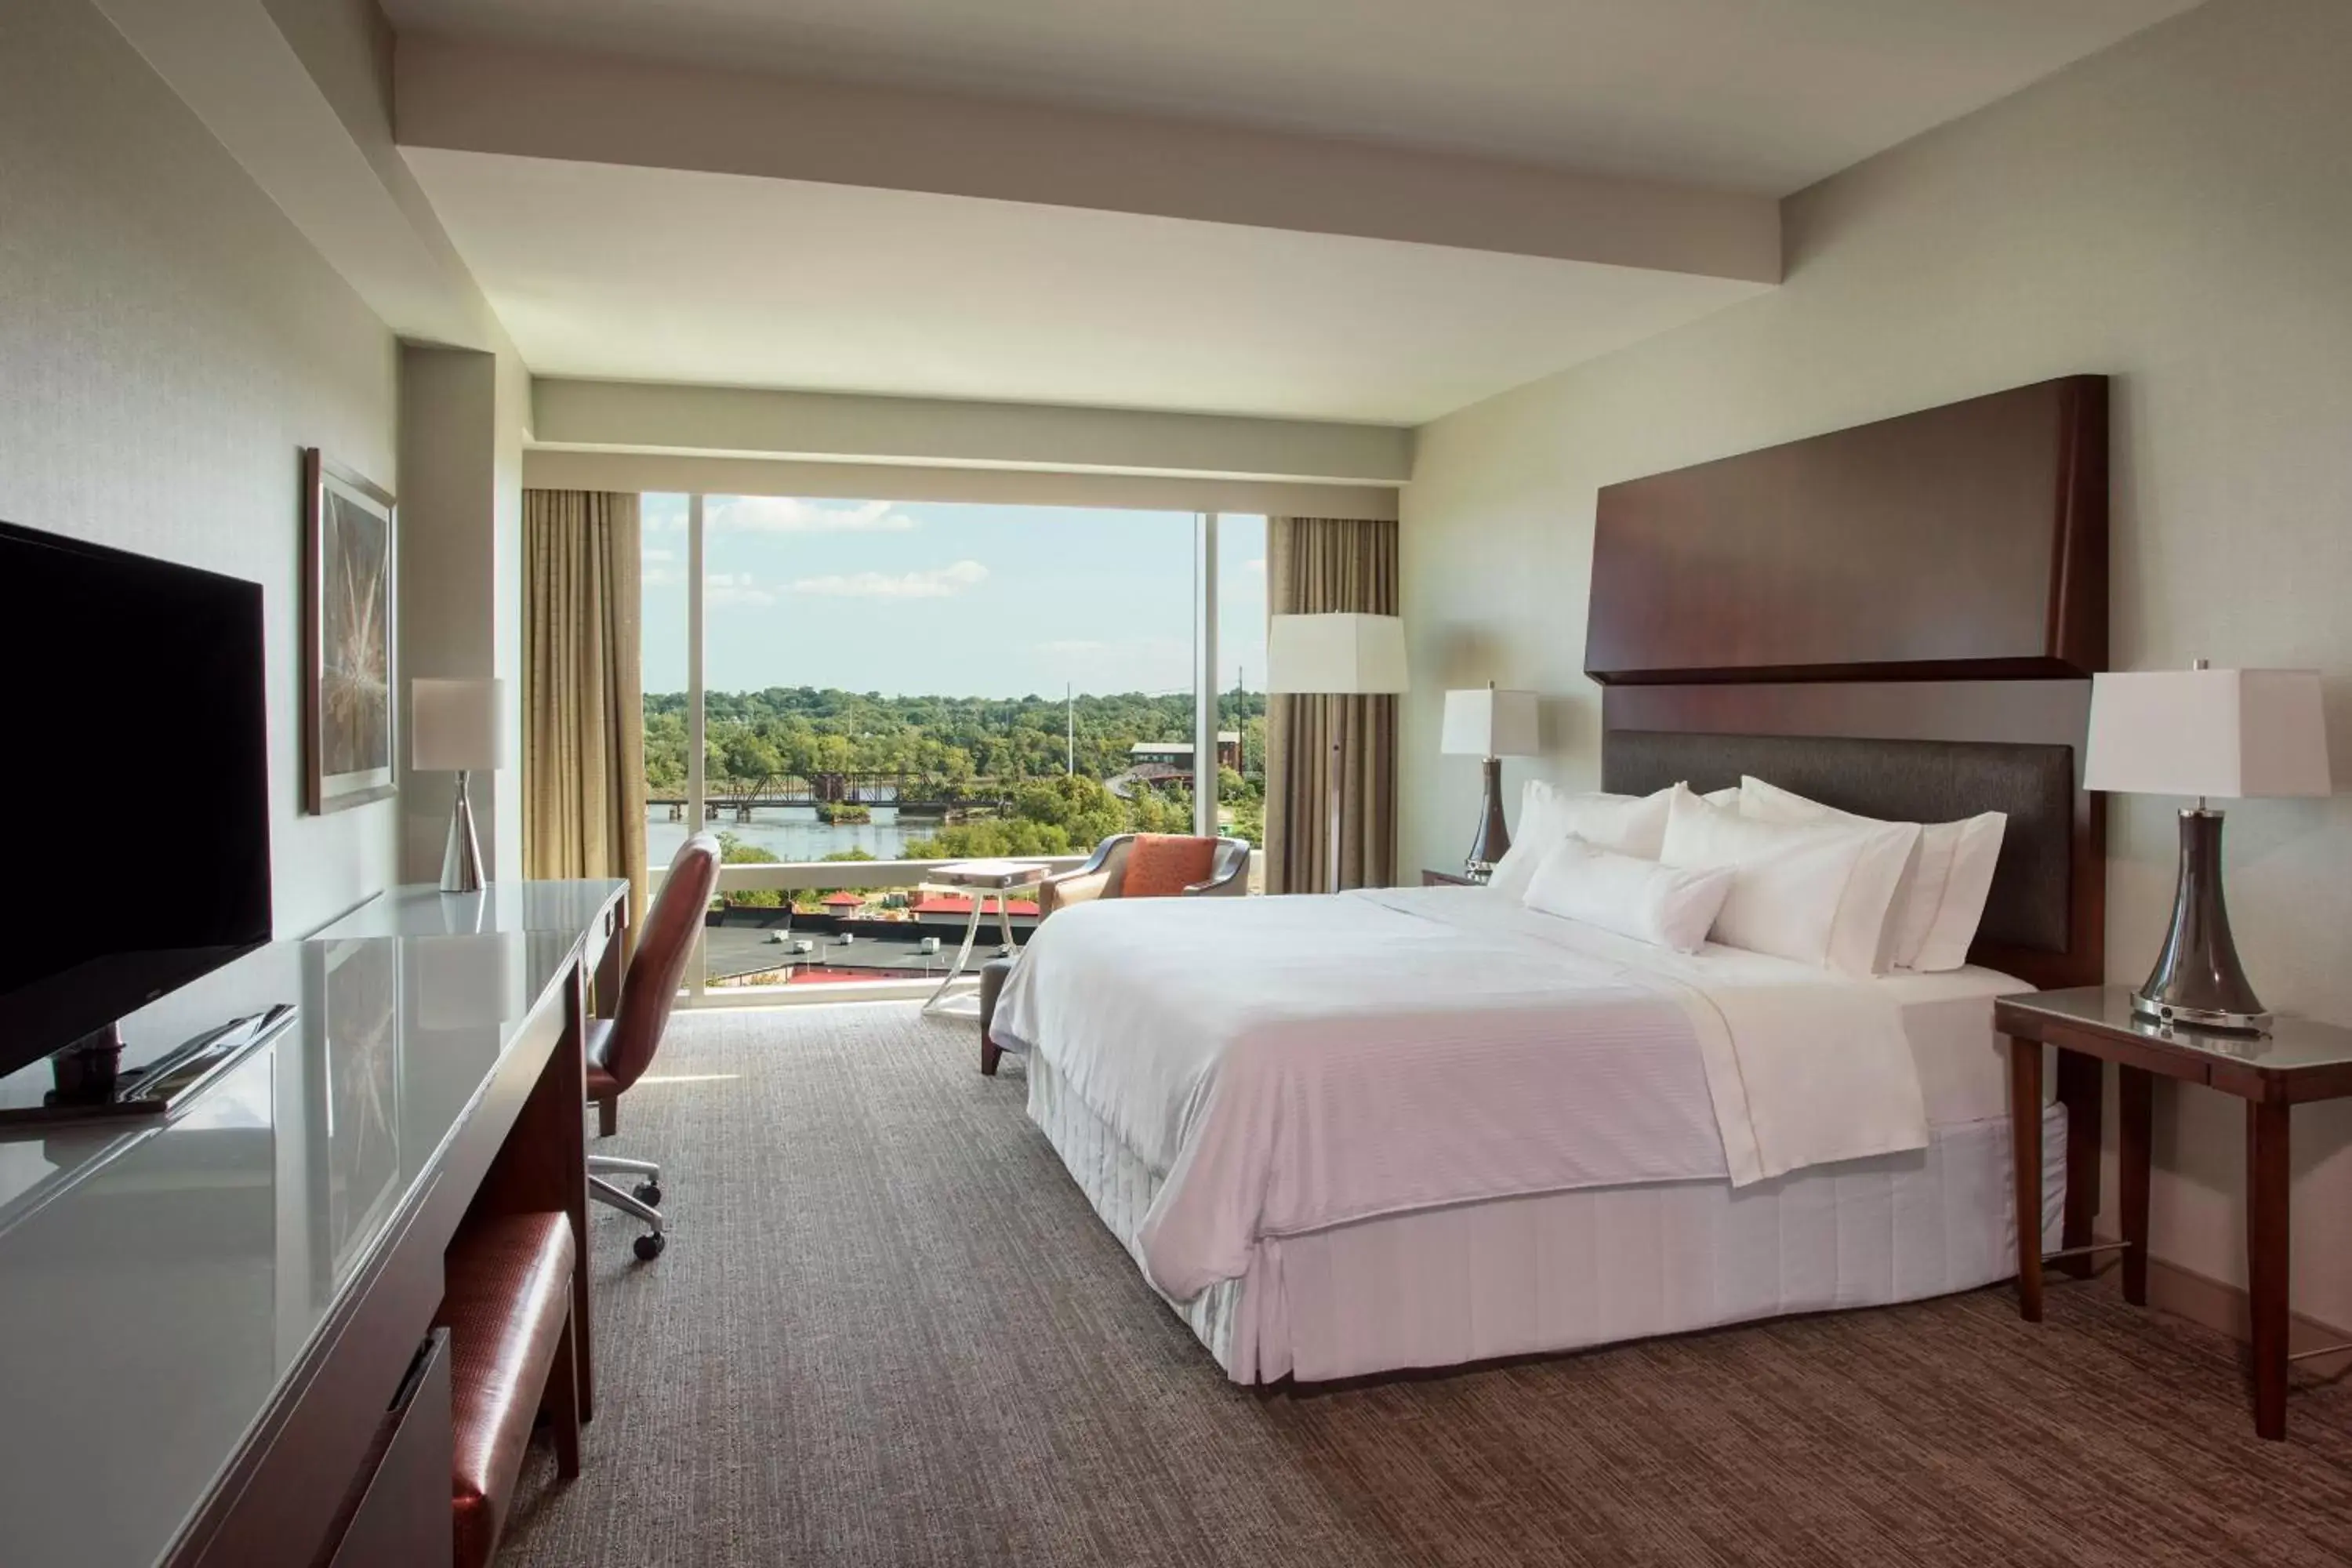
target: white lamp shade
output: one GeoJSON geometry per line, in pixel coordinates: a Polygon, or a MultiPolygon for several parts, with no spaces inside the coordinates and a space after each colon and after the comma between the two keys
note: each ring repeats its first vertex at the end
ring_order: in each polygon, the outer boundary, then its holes
{"type": "Polygon", "coordinates": [[[506,766],[505,731],[502,721],[503,682],[499,680],[417,679],[412,684],[411,723],[412,765],[418,771],[493,770],[506,766]]]}
{"type": "Polygon", "coordinates": [[[1443,753],[1486,756],[1518,756],[1537,754],[1539,751],[1537,696],[1531,691],[1496,689],[1492,687],[1446,691],[1440,747],[1443,753]]]}
{"type": "Polygon", "coordinates": [[[1402,619],[1394,616],[1346,613],[1277,616],[1271,617],[1268,638],[1268,690],[1278,694],[1393,694],[1408,690],[1405,647],[1402,619]]]}
{"type": "Polygon", "coordinates": [[[2326,795],[2332,792],[2318,673],[2294,669],[2196,669],[2094,675],[2084,787],[2100,791],[2212,797],[2326,795]]]}

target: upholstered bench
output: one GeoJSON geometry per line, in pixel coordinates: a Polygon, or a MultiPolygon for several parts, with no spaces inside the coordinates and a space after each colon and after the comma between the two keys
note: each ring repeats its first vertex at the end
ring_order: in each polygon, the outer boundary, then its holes
{"type": "Polygon", "coordinates": [[[572,1302],[575,1246],[570,1221],[559,1213],[531,1213],[469,1221],[447,1250],[440,1321],[449,1328],[454,1443],[452,1500],[456,1568],[481,1568],[491,1561],[506,1521],[530,1435],[542,1410],[551,1420],[561,1475],[567,1479],[579,1474],[579,1424],[572,1302]]]}
{"type": "Polygon", "coordinates": [[[992,1039],[992,1031],[993,1018],[1001,991],[1016,961],[1011,956],[1000,956],[984,963],[980,971],[981,1072],[991,1077],[996,1073],[1002,1051],[992,1039]]]}

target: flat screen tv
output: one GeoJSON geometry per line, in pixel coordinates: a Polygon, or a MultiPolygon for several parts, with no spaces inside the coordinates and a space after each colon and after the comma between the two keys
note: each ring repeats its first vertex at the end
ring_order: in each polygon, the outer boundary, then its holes
{"type": "Polygon", "coordinates": [[[6,735],[0,778],[7,933],[0,942],[0,1077],[63,1047],[271,938],[272,919],[262,589],[255,584],[0,522],[0,724],[6,735]]]}

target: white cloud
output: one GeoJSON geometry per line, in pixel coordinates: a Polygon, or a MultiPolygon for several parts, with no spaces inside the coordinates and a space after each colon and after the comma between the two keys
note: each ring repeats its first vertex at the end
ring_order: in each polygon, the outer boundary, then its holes
{"type": "Polygon", "coordinates": [[[757,586],[750,574],[706,574],[704,603],[710,607],[762,607],[773,605],[776,601],[774,593],[757,586]]]}
{"type": "Polygon", "coordinates": [[[1082,639],[1064,639],[1035,644],[1035,651],[1050,655],[1070,657],[1089,655],[1105,651],[1110,645],[1098,640],[1082,639]]]}
{"type": "Polygon", "coordinates": [[[964,558],[944,567],[902,574],[870,572],[829,574],[796,579],[789,585],[793,593],[827,596],[905,599],[911,598],[941,598],[956,595],[987,580],[990,571],[979,562],[964,558]]]}
{"type": "Polygon", "coordinates": [[[642,560],[648,563],[667,563],[675,561],[677,557],[674,552],[664,548],[647,548],[641,551],[642,560]]]}
{"type": "Polygon", "coordinates": [[[1263,557],[1251,560],[1244,564],[1244,571],[1254,574],[1264,575],[1267,564],[1263,557]]]}
{"type": "Polygon", "coordinates": [[[744,532],[901,532],[915,530],[918,521],[884,500],[831,506],[789,497],[732,497],[708,505],[707,524],[716,531],[744,532]]]}
{"type": "Polygon", "coordinates": [[[685,574],[681,571],[657,566],[643,573],[642,585],[648,587],[664,587],[682,584],[685,581],[685,574]]]}

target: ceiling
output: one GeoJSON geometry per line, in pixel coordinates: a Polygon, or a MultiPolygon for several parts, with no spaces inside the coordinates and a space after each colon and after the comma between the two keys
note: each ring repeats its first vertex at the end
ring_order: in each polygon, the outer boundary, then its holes
{"type": "Polygon", "coordinates": [[[1566,260],[1029,204],[740,176],[415,148],[405,154],[467,264],[535,374],[557,375],[1415,424],[1764,291],[1761,284],[1566,260]]]}
{"type": "Polygon", "coordinates": [[[1469,153],[1771,195],[1786,195],[2195,5],[2198,0],[382,0],[396,27],[543,42],[642,57],[1163,114],[1469,153]]]}

